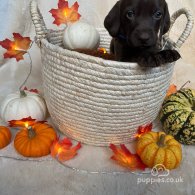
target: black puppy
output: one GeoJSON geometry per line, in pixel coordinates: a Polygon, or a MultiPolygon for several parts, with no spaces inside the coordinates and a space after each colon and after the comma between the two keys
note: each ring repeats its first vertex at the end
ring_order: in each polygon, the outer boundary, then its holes
{"type": "Polygon", "coordinates": [[[131,62],[136,62],[142,66],[160,66],[160,65],[178,60],[180,58],[180,54],[175,50],[161,50],[160,44],[162,39],[162,35],[169,31],[170,23],[170,17],[167,4],[164,0],[119,0],[114,6],[106,17],[104,23],[105,27],[113,38],[111,44],[111,52],[114,53],[116,60],[120,61],[131,62]]]}

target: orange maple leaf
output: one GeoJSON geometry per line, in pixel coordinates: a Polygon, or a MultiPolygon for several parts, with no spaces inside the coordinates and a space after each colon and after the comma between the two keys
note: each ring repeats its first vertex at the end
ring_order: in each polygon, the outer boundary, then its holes
{"type": "Polygon", "coordinates": [[[151,131],[153,126],[153,125],[151,122],[150,124],[143,126],[138,127],[137,134],[134,136],[137,138],[139,138],[144,134],[151,131]]]}
{"type": "Polygon", "coordinates": [[[107,52],[105,48],[100,48],[97,50],[103,53],[106,54],[107,52]]]}
{"type": "Polygon", "coordinates": [[[167,97],[177,92],[177,86],[173,84],[171,85],[170,86],[167,92],[166,97],[167,97]]]}
{"type": "Polygon", "coordinates": [[[40,123],[44,123],[47,121],[36,121],[36,119],[32,119],[30,115],[29,117],[21,119],[22,120],[14,120],[8,121],[10,127],[26,127],[36,125],[34,124],[38,122],[40,123]]]}
{"type": "Polygon", "coordinates": [[[145,170],[146,166],[141,160],[139,156],[137,154],[133,154],[128,150],[124,144],[120,145],[120,147],[115,146],[114,144],[110,144],[110,148],[111,148],[114,154],[111,158],[112,159],[116,161],[116,162],[122,166],[127,168],[131,170],[131,171],[138,170],[145,170]]]}
{"type": "Polygon", "coordinates": [[[81,143],[79,142],[76,146],[72,147],[72,143],[70,139],[66,138],[62,139],[64,140],[60,140],[58,139],[60,138],[56,139],[53,143],[51,147],[51,156],[58,159],[58,160],[62,162],[65,161],[69,160],[73,158],[77,155],[77,149],[78,151],[81,147],[81,143]]]}
{"type": "Polygon", "coordinates": [[[18,33],[13,33],[14,42],[8,39],[6,39],[2,41],[0,41],[0,45],[4,48],[7,49],[6,53],[4,53],[4,58],[16,58],[17,62],[18,61],[23,59],[23,55],[26,53],[30,46],[31,42],[30,38],[28,37],[23,37],[18,33]]]}
{"type": "Polygon", "coordinates": [[[53,23],[54,24],[58,25],[59,26],[61,24],[67,24],[69,22],[74,22],[78,21],[81,16],[78,12],[79,5],[78,2],[75,2],[74,5],[73,4],[71,8],[69,8],[68,1],[64,0],[59,0],[58,5],[58,9],[52,9],[49,11],[55,19],[53,23]]]}

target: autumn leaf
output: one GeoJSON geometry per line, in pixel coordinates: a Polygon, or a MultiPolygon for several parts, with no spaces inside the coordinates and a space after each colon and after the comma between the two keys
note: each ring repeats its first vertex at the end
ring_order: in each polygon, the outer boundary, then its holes
{"type": "Polygon", "coordinates": [[[106,54],[107,52],[105,48],[99,48],[98,51],[103,53],[106,54]]]}
{"type": "Polygon", "coordinates": [[[177,86],[173,84],[171,85],[170,86],[167,92],[166,97],[167,97],[177,92],[177,86]]]}
{"type": "Polygon", "coordinates": [[[59,26],[61,24],[67,24],[69,22],[74,22],[78,21],[81,16],[78,12],[79,5],[78,2],[75,2],[73,6],[69,8],[68,1],[64,0],[59,0],[58,5],[58,9],[52,9],[49,11],[55,19],[53,23],[54,24],[55,24],[59,26]]]}
{"type": "Polygon", "coordinates": [[[26,53],[30,46],[31,42],[30,38],[28,37],[23,37],[18,33],[13,33],[14,42],[8,39],[6,39],[2,41],[0,41],[0,45],[4,48],[7,49],[6,53],[4,53],[4,58],[16,58],[17,62],[18,61],[23,59],[23,55],[26,53]]]}
{"type": "Polygon", "coordinates": [[[29,117],[21,119],[22,120],[14,120],[8,121],[10,127],[24,127],[33,126],[34,124],[38,122],[40,123],[44,123],[47,121],[36,121],[36,119],[32,119],[30,115],[29,117]]]}
{"type": "Polygon", "coordinates": [[[53,158],[57,158],[58,160],[62,162],[65,161],[69,160],[73,158],[77,155],[77,149],[78,151],[81,147],[81,143],[79,142],[76,146],[72,147],[72,143],[70,139],[66,138],[62,139],[64,140],[59,140],[59,137],[58,139],[54,141],[51,147],[51,155],[53,158]]]}
{"type": "Polygon", "coordinates": [[[153,125],[151,122],[150,124],[143,126],[138,127],[137,134],[136,133],[135,138],[139,138],[144,134],[151,131],[153,126],[153,125]]]}
{"type": "Polygon", "coordinates": [[[39,91],[36,89],[29,89],[26,87],[25,86],[23,90],[29,91],[30,92],[37,93],[38,95],[39,91]]]}
{"type": "Polygon", "coordinates": [[[120,145],[120,147],[118,147],[113,144],[111,144],[110,147],[114,154],[111,158],[111,159],[116,161],[116,162],[122,166],[127,168],[131,170],[131,171],[138,170],[145,170],[146,166],[141,160],[139,156],[137,154],[133,154],[128,150],[124,144],[120,145]]]}

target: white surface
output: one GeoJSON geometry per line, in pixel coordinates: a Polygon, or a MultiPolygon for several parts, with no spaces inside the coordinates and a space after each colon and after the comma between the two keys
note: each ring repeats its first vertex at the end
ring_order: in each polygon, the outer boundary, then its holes
{"type": "MultiPolygon", "coordinates": [[[[102,195],[106,194],[110,195],[143,194],[174,195],[195,194],[195,170],[194,166],[195,160],[194,146],[184,146],[184,160],[180,168],[171,172],[170,177],[177,177],[182,176],[184,183],[164,183],[149,185],[142,184],[137,185],[137,176],[131,174],[113,175],[91,174],[76,172],[62,166],[55,161],[48,158],[42,162],[26,161],[21,161],[4,158],[0,158],[0,195],[9,195],[31,195],[69,194],[102,195]]],[[[12,32],[18,32],[33,39],[35,33],[34,28],[31,24],[30,16],[28,6],[30,0],[1,0],[0,9],[0,40],[7,38],[12,38],[12,32]]],[[[27,55],[24,61],[16,63],[15,59],[3,60],[4,49],[0,48],[0,100],[11,92],[16,91],[19,86],[25,78],[29,69],[27,55]]],[[[195,30],[182,49],[181,52],[183,59],[177,62],[173,79],[174,82],[179,86],[183,85],[187,80],[192,80],[189,86],[195,88],[195,79],[194,75],[195,71],[195,30]]],[[[119,167],[105,158],[110,156],[110,151],[106,148],[99,148],[84,146],[80,151],[80,156],[75,160],[75,167],[93,170],[103,170],[108,168],[119,170],[119,167]]],[[[112,0],[78,0],[81,14],[85,20],[96,26],[102,26],[104,17],[116,1],[112,0]]],[[[27,88],[36,88],[42,91],[41,84],[41,71],[40,53],[38,48],[35,44],[30,51],[33,59],[33,72],[27,84],[27,88]]],[[[52,24],[53,19],[48,11],[52,8],[57,8],[57,0],[50,1],[44,0],[38,0],[39,4],[47,25],[50,28],[56,29],[57,27],[52,24]]],[[[171,13],[181,7],[186,6],[195,11],[195,0],[177,0],[173,1],[169,0],[169,4],[171,13]]],[[[185,19],[181,19],[175,26],[172,35],[174,38],[178,37],[184,25],[185,19]]],[[[9,153],[12,158],[15,153],[12,149],[9,153]]],[[[5,151],[0,151],[0,155],[5,155],[5,151]]],[[[72,0],[70,2],[75,2],[72,0]]]]}
{"type": "MultiPolygon", "coordinates": [[[[82,148],[78,151],[78,155],[71,161],[64,163],[64,166],[60,164],[49,156],[36,159],[28,159],[17,154],[14,149],[12,140],[12,144],[0,151],[0,194],[18,195],[25,194],[32,195],[36,194],[40,195],[45,194],[61,194],[90,194],[99,195],[106,194],[110,195],[143,194],[166,194],[170,195],[179,194],[194,194],[195,190],[194,175],[195,177],[194,166],[194,157],[193,152],[194,148],[191,146],[187,146],[183,147],[183,160],[181,166],[177,169],[171,172],[168,177],[161,177],[167,179],[173,178],[174,179],[181,177],[183,181],[182,183],[160,183],[146,184],[144,183],[138,184],[138,179],[151,178],[156,179],[159,177],[151,177],[150,170],[146,170],[145,175],[141,172],[137,172],[133,174],[117,165],[115,162],[109,159],[112,153],[108,147],[95,147],[86,145],[82,145],[82,148]],[[80,170],[75,171],[71,169],[72,167],[80,170]]],[[[127,145],[133,153],[135,144],[134,143],[127,145]]],[[[159,124],[155,124],[154,130],[160,130],[159,124]]],[[[13,137],[17,131],[16,129],[12,129],[13,137]]]]}

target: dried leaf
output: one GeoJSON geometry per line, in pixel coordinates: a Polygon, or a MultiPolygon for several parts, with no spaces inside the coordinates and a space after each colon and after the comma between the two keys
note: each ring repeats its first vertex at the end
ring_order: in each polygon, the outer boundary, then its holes
{"type": "Polygon", "coordinates": [[[173,84],[171,85],[170,86],[167,92],[166,97],[167,97],[177,92],[177,86],[173,84]]]}
{"type": "Polygon", "coordinates": [[[39,94],[38,93],[40,92],[36,89],[29,89],[26,87],[24,87],[24,90],[35,93],[39,94]]]}
{"type": "Polygon", "coordinates": [[[106,54],[107,52],[105,48],[100,48],[97,50],[103,53],[106,54]]]}
{"type": "Polygon", "coordinates": [[[79,142],[76,146],[72,147],[72,143],[70,139],[66,138],[62,139],[64,140],[60,140],[58,139],[54,141],[51,147],[51,156],[58,159],[58,160],[62,162],[65,161],[69,160],[73,158],[77,155],[77,149],[78,151],[81,147],[81,143],[79,142]]]}
{"type": "Polygon", "coordinates": [[[8,39],[6,39],[2,41],[0,41],[0,45],[4,48],[7,49],[6,53],[4,53],[4,58],[16,58],[17,62],[18,61],[23,59],[23,55],[26,53],[30,46],[31,42],[30,38],[28,37],[23,37],[18,33],[13,33],[14,42],[8,39]]]}
{"type": "Polygon", "coordinates": [[[131,171],[138,170],[145,170],[146,166],[141,160],[139,156],[137,154],[133,154],[127,149],[125,145],[120,145],[120,147],[115,146],[114,144],[111,144],[110,147],[112,150],[114,154],[111,158],[112,159],[116,161],[116,162],[122,166],[127,168],[131,170],[131,171]]]}
{"type": "Polygon", "coordinates": [[[151,123],[145,126],[142,126],[138,127],[137,134],[134,136],[137,138],[139,138],[144,134],[151,131],[153,126],[153,124],[151,123]]]}
{"type": "Polygon", "coordinates": [[[55,19],[53,23],[54,24],[55,24],[59,26],[61,24],[67,24],[69,22],[74,22],[78,21],[81,16],[78,12],[79,5],[78,2],[75,2],[73,6],[69,8],[68,1],[64,0],[59,0],[58,5],[58,9],[52,9],[49,11],[55,19]]]}

